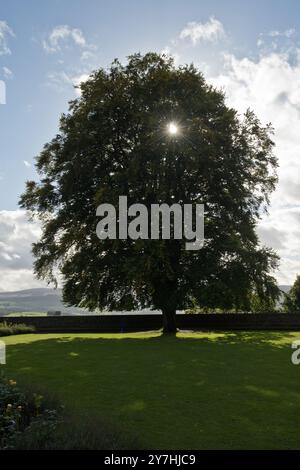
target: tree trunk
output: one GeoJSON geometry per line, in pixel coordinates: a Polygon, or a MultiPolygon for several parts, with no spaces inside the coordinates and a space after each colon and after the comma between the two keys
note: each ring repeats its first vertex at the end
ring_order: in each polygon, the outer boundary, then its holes
{"type": "Polygon", "coordinates": [[[176,334],[177,329],[176,326],[176,310],[174,309],[164,309],[162,310],[163,320],[163,334],[176,334]]]}

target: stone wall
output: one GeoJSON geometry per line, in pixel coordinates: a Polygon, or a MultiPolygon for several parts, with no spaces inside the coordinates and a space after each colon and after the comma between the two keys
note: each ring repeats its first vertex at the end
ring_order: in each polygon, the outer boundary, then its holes
{"type": "MultiPolygon", "coordinates": [[[[162,319],[161,315],[101,315],[97,316],[91,315],[78,316],[40,317],[0,317],[0,322],[17,323],[22,323],[36,326],[37,332],[125,332],[154,330],[162,327],[162,319]]],[[[180,329],[211,330],[300,330],[300,314],[263,313],[259,314],[177,314],[177,324],[180,329]]]]}

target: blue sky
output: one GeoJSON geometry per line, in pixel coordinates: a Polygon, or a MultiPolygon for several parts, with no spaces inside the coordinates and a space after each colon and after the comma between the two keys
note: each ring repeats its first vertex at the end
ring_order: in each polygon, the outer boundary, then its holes
{"type": "Polygon", "coordinates": [[[67,110],[67,102],[76,96],[75,84],[85,79],[92,70],[100,66],[106,66],[116,57],[125,60],[126,56],[135,52],[164,51],[173,55],[178,63],[193,62],[202,70],[210,82],[225,89],[229,104],[234,105],[241,113],[251,106],[264,122],[272,121],[275,126],[280,166],[280,185],[272,201],[269,218],[262,221],[259,228],[262,241],[276,248],[282,257],[282,266],[277,276],[280,282],[289,283],[300,270],[300,210],[298,193],[300,172],[299,154],[300,148],[299,126],[300,118],[300,1],[267,0],[247,2],[239,0],[200,1],[192,0],[125,0],[121,1],[81,0],[0,0],[0,77],[6,88],[6,104],[0,104],[0,270],[0,290],[39,285],[32,275],[30,244],[39,234],[38,226],[28,223],[24,214],[18,210],[17,202],[26,180],[35,177],[33,162],[43,145],[55,135],[60,114],[67,110]]]}

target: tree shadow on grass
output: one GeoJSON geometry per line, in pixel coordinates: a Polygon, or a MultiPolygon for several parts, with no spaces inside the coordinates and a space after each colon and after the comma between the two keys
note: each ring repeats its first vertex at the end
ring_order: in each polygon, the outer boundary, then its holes
{"type": "Polygon", "coordinates": [[[106,416],[114,420],[128,432],[138,433],[147,448],[197,448],[201,449],[218,448],[300,448],[300,419],[300,368],[291,364],[291,342],[297,338],[297,333],[277,332],[242,332],[230,332],[200,333],[182,332],[176,337],[129,338],[113,339],[78,337],[50,338],[29,343],[20,343],[8,347],[7,373],[18,380],[28,381],[37,387],[42,386],[56,394],[69,407],[77,412],[106,416]]]}

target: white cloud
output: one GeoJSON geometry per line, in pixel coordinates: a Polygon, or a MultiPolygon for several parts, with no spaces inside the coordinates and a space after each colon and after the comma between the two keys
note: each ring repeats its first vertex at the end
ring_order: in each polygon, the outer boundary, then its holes
{"type": "Polygon", "coordinates": [[[0,278],[0,291],[15,291],[35,288],[44,287],[48,287],[46,284],[36,279],[33,274],[31,269],[22,269],[18,270],[8,269],[1,269],[0,278]]]}
{"type": "Polygon", "coordinates": [[[290,28],[284,31],[272,30],[274,31],[269,32],[269,36],[274,37],[278,37],[282,36],[283,37],[290,38],[296,34],[296,30],[294,28],[290,28]]]}
{"type": "Polygon", "coordinates": [[[41,233],[39,225],[35,222],[28,222],[25,211],[19,210],[14,211],[0,211],[0,291],[13,290],[17,290],[41,286],[46,284],[36,280],[33,274],[32,267],[32,263],[31,246],[33,242],[37,240],[41,233]]]}
{"type": "Polygon", "coordinates": [[[4,66],[2,69],[4,77],[4,78],[8,79],[13,78],[13,73],[8,67],[4,66]]]}
{"type": "Polygon", "coordinates": [[[0,56],[3,55],[7,55],[11,54],[11,50],[9,49],[7,39],[9,36],[14,37],[14,33],[7,23],[8,22],[0,20],[0,56]]]}
{"type": "Polygon", "coordinates": [[[76,95],[80,96],[81,92],[79,87],[80,83],[85,82],[89,77],[89,73],[79,73],[75,75],[69,74],[63,71],[59,72],[53,72],[47,75],[47,85],[54,89],[58,92],[63,92],[67,89],[71,87],[73,88],[76,95]]]}
{"type": "Polygon", "coordinates": [[[72,82],[70,78],[67,74],[66,72],[62,71],[58,72],[54,72],[48,73],[47,77],[47,81],[46,84],[57,91],[64,91],[67,85],[68,86],[73,83],[72,82]]]}
{"type": "MultiPolygon", "coordinates": [[[[174,60],[175,65],[178,65],[179,63],[179,54],[173,51],[172,48],[173,47],[167,46],[159,52],[162,54],[163,54],[167,56],[172,56],[172,57],[174,60]]],[[[175,41],[174,40],[172,46],[174,46],[176,45],[175,41]]]]}
{"type": "Polygon", "coordinates": [[[257,40],[257,45],[261,53],[265,54],[276,51],[276,52],[285,50],[287,52],[291,53],[295,50],[295,46],[297,42],[298,35],[296,29],[290,28],[283,31],[275,30],[270,31],[266,33],[260,33],[257,40]]]}
{"type": "Polygon", "coordinates": [[[63,44],[72,43],[82,48],[86,47],[87,43],[85,38],[81,30],[76,28],[72,28],[67,25],[61,25],[57,26],[52,30],[47,39],[42,41],[42,45],[45,51],[49,53],[53,53],[61,51],[63,44]]]}
{"type": "Polygon", "coordinates": [[[88,61],[95,58],[95,53],[90,50],[86,50],[82,52],[81,56],[81,60],[84,61],[88,61]]]}
{"type": "Polygon", "coordinates": [[[280,271],[278,279],[283,284],[289,284],[293,282],[297,274],[300,274],[300,207],[279,208],[273,205],[269,217],[265,217],[260,224],[258,228],[258,232],[263,243],[274,248],[277,251],[281,258],[281,262],[280,271]]]}
{"type": "Polygon", "coordinates": [[[81,83],[83,83],[88,80],[89,76],[89,74],[85,73],[81,74],[80,75],[71,77],[71,81],[76,88],[76,90],[75,90],[77,95],[80,96],[81,92],[80,87],[79,87],[81,83]]]}
{"type": "Polygon", "coordinates": [[[206,23],[189,22],[184,29],[180,32],[180,39],[184,39],[189,38],[195,46],[199,41],[206,41],[215,42],[224,37],[225,33],[222,23],[214,17],[210,17],[206,23]]]}
{"type": "Polygon", "coordinates": [[[26,160],[23,161],[23,162],[26,167],[29,168],[31,167],[31,163],[26,160]]]}
{"type": "Polygon", "coordinates": [[[263,123],[272,122],[275,129],[274,140],[276,144],[275,152],[279,160],[279,184],[271,199],[270,216],[264,217],[259,226],[259,233],[263,242],[277,250],[282,259],[278,280],[283,283],[292,282],[296,274],[300,272],[300,136],[299,132],[300,124],[300,52],[295,46],[292,52],[271,52],[263,54],[256,60],[245,57],[240,59],[231,54],[224,55],[225,65],[223,71],[218,75],[210,79],[213,84],[224,89],[228,104],[242,113],[249,107],[254,110],[263,123]]]}
{"type": "MultiPolygon", "coordinates": [[[[77,70],[73,68],[73,71],[66,63],[65,70],[58,70],[48,73],[46,85],[47,85],[59,92],[64,92],[72,87],[75,89],[74,91],[77,96],[80,95],[80,90],[78,87],[79,84],[87,80],[90,72],[93,68],[92,63],[96,56],[97,47],[94,45],[87,42],[81,30],[80,29],[72,28],[67,25],[55,27],[49,35],[47,39],[42,42],[43,46],[46,51],[52,53],[62,51],[63,46],[68,46],[71,44],[78,46],[80,49],[80,59],[83,63],[81,67],[77,67],[77,70]]],[[[64,66],[65,60],[60,59],[57,63],[61,66],[64,66]]]]}

